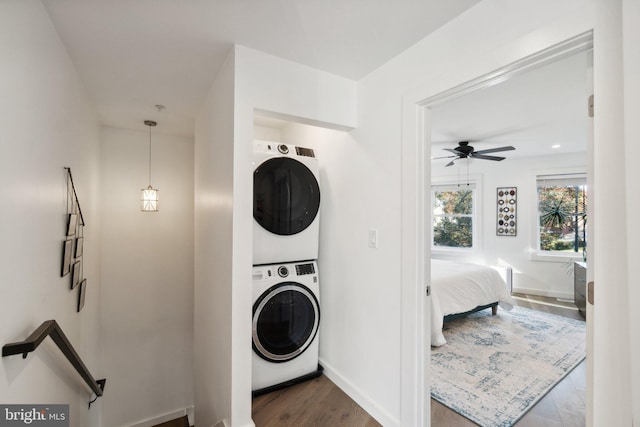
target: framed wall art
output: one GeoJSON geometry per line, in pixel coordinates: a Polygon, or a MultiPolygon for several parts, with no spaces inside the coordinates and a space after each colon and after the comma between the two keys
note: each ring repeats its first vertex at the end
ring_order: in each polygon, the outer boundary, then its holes
{"type": "Polygon", "coordinates": [[[76,230],[78,222],[78,215],[73,213],[68,215],[67,236],[73,236],[76,234],[76,230]]]}
{"type": "Polygon", "coordinates": [[[78,237],[76,238],[75,251],[75,257],[77,258],[82,257],[83,251],[83,237],[78,237]]]}
{"type": "Polygon", "coordinates": [[[499,187],[497,190],[496,225],[496,236],[517,236],[517,187],[499,187]]]}
{"type": "Polygon", "coordinates": [[[73,239],[68,239],[64,241],[63,252],[63,257],[62,270],[61,274],[63,277],[70,273],[71,269],[71,263],[73,248],[73,239]]]}
{"type": "Polygon", "coordinates": [[[77,260],[73,265],[72,272],[72,276],[71,289],[73,289],[79,284],[82,279],[82,260],[77,260]]]}
{"type": "Polygon", "coordinates": [[[87,280],[85,279],[81,281],[78,299],[78,303],[77,312],[81,311],[85,304],[87,280]]]}

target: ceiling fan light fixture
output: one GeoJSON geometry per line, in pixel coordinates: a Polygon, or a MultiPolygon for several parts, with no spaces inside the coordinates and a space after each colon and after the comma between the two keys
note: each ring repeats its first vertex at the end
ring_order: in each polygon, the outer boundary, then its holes
{"type": "Polygon", "coordinates": [[[472,158],[485,160],[500,161],[505,159],[506,157],[486,155],[490,153],[515,150],[515,148],[511,146],[506,146],[476,151],[473,146],[469,146],[469,141],[460,141],[457,147],[452,149],[448,148],[444,148],[445,151],[453,154],[453,156],[439,157],[442,158],[454,158],[450,162],[445,165],[445,167],[452,166],[456,160],[467,158],[466,159],[472,158]]]}

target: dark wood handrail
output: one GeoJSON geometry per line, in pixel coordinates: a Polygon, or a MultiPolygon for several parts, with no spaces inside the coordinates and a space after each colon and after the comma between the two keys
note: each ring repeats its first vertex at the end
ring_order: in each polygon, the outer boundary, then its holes
{"type": "Polygon", "coordinates": [[[102,396],[106,383],[106,379],[102,379],[96,381],[67,338],[58,324],[55,320],[49,320],[44,322],[27,338],[24,341],[11,343],[4,345],[2,349],[2,357],[21,354],[26,358],[29,352],[34,351],[42,342],[47,336],[51,337],[76,370],[82,377],[96,395],[96,398],[102,396]]]}

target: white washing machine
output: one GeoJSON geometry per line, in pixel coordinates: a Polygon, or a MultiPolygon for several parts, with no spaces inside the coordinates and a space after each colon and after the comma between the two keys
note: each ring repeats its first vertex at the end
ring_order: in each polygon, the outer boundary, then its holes
{"type": "Polygon", "coordinates": [[[322,369],[318,364],[320,315],[319,296],[319,283],[316,261],[308,262],[253,266],[253,302],[252,332],[253,348],[252,371],[252,389],[255,395],[320,375],[322,369]]]}
{"type": "Polygon", "coordinates": [[[253,265],[309,260],[318,259],[320,194],[318,161],[312,149],[286,144],[264,141],[254,141],[253,215],[254,219],[253,232],[253,265]]]}

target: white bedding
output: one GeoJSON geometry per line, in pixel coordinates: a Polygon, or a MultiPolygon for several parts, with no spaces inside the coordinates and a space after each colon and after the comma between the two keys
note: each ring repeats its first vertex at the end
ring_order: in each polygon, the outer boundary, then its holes
{"type": "Polygon", "coordinates": [[[440,346],[446,343],[442,330],[444,316],[452,314],[467,312],[478,306],[487,305],[498,301],[501,307],[510,311],[514,302],[507,290],[506,284],[498,272],[493,268],[475,264],[461,263],[431,259],[431,285],[432,313],[431,346],[440,346]]]}

